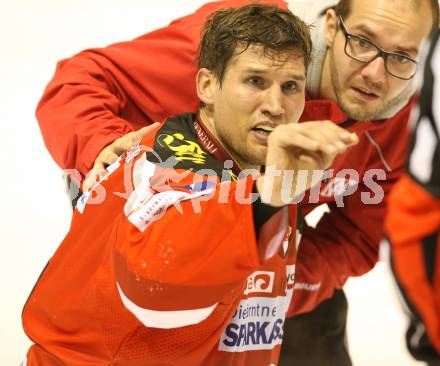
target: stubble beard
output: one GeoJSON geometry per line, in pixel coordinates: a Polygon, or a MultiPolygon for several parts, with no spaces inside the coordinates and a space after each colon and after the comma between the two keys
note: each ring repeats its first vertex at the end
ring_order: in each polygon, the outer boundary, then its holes
{"type": "Polygon", "coordinates": [[[263,157],[262,155],[257,153],[256,149],[252,148],[249,144],[242,144],[242,141],[229,141],[229,139],[221,133],[218,136],[220,140],[228,152],[235,161],[239,164],[241,169],[260,167],[265,164],[266,153],[263,157]]]}
{"type": "Polygon", "coordinates": [[[337,67],[335,61],[333,52],[335,47],[331,47],[330,52],[330,76],[332,87],[336,96],[336,100],[341,110],[350,118],[354,120],[367,121],[377,120],[380,115],[385,111],[392,102],[390,101],[383,103],[372,111],[363,110],[361,105],[352,105],[348,102],[346,102],[343,96],[343,92],[344,92],[337,67]]]}
{"type": "Polygon", "coordinates": [[[242,168],[246,168],[253,167],[251,168],[260,167],[265,164],[265,156],[263,157],[258,155],[256,150],[251,148],[250,149],[247,145],[238,151],[234,151],[234,155],[240,156],[239,157],[239,161],[241,162],[242,168]]]}

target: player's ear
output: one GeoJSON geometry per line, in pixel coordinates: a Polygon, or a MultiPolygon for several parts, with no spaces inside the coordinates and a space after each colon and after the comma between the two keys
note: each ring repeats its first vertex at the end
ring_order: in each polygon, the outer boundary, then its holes
{"type": "Polygon", "coordinates": [[[330,9],[326,11],[325,18],[325,38],[327,46],[329,48],[332,44],[338,28],[339,17],[333,9],[330,9]]]}
{"type": "Polygon", "coordinates": [[[206,105],[213,105],[216,88],[218,88],[217,80],[214,74],[209,70],[205,68],[200,68],[197,74],[196,81],[197,94],[201,102],[202,102],[206,105]]]}

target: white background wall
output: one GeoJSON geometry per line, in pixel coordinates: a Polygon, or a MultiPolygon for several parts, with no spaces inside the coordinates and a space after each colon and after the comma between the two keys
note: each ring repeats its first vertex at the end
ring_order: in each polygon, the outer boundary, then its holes
{"type": "MultiPolygon", "coordinates": [[[[34,114],[34,110],[46,84],[53,74],[57,61],[88,47],[103,46],[110,43],[133,38],[147,31],[167,24],[170,20],[194,10],[206,0],[163,0],[159,1],[123,0],[78,0],[74,1],[58,0],[0,0],[0,143],[3,148],[0,157],[1,177],[0,246],[0,365],[17,365],[24,356],[29,343],[21,328],[21,310],[26,299],[46,262],[68,230],[71,211],[64,187],[62,173],[51,159],[45,148],[34,114]]],[[[349,327],[349,342],[355,366],[402,366],[419,365],[409,358],[403,344],[404,319],[394,297],[390,279],[385,273],[384,266],[379,264],[373,272],[363,278],[351,281],[347,286],[350,302],[349,327]]]]}

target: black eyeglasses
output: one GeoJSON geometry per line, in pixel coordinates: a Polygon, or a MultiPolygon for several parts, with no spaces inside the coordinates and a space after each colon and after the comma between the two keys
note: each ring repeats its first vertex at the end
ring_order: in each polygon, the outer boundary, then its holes
{"type": "Polygon", "coordinates": [[[359,36],[351,34],[346,29],[342,17],[339,15],[339,21],[340,27],[346,39],[344,50],[347,56],[357,61],[364,63],[369,63],[379,57],[383,57],[385,64],[385,68],[388,73],[397,78],[404,80],[408,80],[414,77],[418,67],[418,63],[411,58],[398,53],[386,52],[368,40],[359,36]]]}

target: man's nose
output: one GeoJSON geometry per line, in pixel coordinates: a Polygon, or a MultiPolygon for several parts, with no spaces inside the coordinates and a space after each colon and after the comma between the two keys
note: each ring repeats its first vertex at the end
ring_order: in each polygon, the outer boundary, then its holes
{"type": "Polygon", "coordinates": [[[284,113],[283,98],[283,94],[281,89],[279,85],[274,85],[264,91],[262,108],[262,112],[271,114],[273,116],[280,116],[284,113]]]}
{"type": "Polygon", "coordinates": [[[381,86],[385,81],[386,76],[387,72],[385,66],[385,61],[383,57],[378,57],[372,61],[364,66],[361,72],[362,77],[368,81],[374,84],[381,86]]]}

